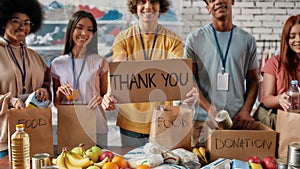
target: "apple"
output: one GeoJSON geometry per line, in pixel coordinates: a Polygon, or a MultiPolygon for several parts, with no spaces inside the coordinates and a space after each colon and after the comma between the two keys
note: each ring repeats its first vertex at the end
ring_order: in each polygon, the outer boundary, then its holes
{"type": "Polygon", "coordinates": [[[277,169],[277,161],[275,157],[271,156],[267,156],[265,157],[264,157],[262,161],[262,165],[264,169],[277,169]]]}
{"type": "Polygon", "coordinates": [[[98,161],[99,157],[99,156],[98,152],[93,152],[91,148],[89,149],[84,153],[87,155],[88,159],[89,158],[94,162],[96,163],[98,161]]]}
{"type": "Polygon", "coordinates": [[[260,157],[253,155],[255,156],[250,156],[247,161],[250,163],[250,162],[253,163],[258,164],[262,164],[262,161],[260,157]]]}
{"type": "Polygon", "coordinates": [[[115,154],[110,151],[104,151],[106,152],[102,152],[102,154],[100,156],[100,161],[104,160],[106,156],[107,157],[109,158],[109,161],[111,161],[114,156],[114,155],[115,154]]]}
{"type": "Polygon", "coordinates": [[[99,147],[97,146],[93,146],[89,149],[92,149],[93,152],[97,152],[99,156],[101,155],[102,151],[103,150],[99,147]]]}

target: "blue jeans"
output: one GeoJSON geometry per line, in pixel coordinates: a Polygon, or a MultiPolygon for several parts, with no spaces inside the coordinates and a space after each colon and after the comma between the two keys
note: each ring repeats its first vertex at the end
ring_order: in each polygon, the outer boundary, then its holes
{"type": "Polygon", "coordinates": [[[121,142],[123,147],[133,147],[131,146],[138,147],[143,146],[147,143],[149,142],[149,134],[144,134],[131,131],[120,128],[121,138],[121,142]]]}
{"type": "Polygon", "coordinates": [[[8,150],[2,150],[4,151],[0,151],[0,159],[8,155],[8,150]]]}

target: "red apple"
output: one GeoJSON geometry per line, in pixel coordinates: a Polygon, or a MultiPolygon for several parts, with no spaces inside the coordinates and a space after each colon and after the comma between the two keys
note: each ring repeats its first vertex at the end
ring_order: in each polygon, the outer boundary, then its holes
{"type": "Polygon", "coordinates": [[[247,161],[250,163],[250,162],[253,163],[258,164],[262,164],[262,161],[260,157],[256,156],[250,156],[247,161]]]}
{"type": "Polygon", "coordinates": [[[275,157],[271,156],[265,156],[267,157],[263,158],[262,163],[263,168],[266,169],[277,169],[277,161],[275,157]]]}
{"type": "Polygon", "coordinates": [[[102,152],[102,154],[100,156],[100,161],[104,160],[106,156],[107,157],[109,158],[109,161],[111,161],[114,156],[114,155],[115,154],[110,151],[104,151],[106,152],[102,152]]]}

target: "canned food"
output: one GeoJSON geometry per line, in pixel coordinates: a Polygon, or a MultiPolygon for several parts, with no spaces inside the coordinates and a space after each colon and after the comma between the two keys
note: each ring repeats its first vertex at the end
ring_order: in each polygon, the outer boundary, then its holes
{"type": "Polygon", "coordinates": [[[222,110],[220,111],[219,111],[217,116],[215,117],[216,123],[217,121],[219,125],[224,129],[228,129],[232,128],[233,124],[233,123],[230,117],[228,112],[226,110],[222,110]]]}
{"type": "Polygon", "coordinates": [[[42,153],[40,154],[35,154],[32,158],[32,169],[40,169],[44,166],[50,166],[50,154],[46,153],[42,153]]]}
{"type": "Polygon", "coordinates": [[[290,144],[289,143],[288,150],[288,164],[294,167],[296,167],[300,168],[300,143],[294,142],[290,144]]]}
{"type": "Polygon", "coordinates": [[[287,159],[285,158],[280,158],[278,159],[277,160],[277,169],[287,169],[287,165],[288,167],[287,163],[287,159]]]}
{"type": "Polygon", "coordinates": [[[293,165],[288,165],[287,169],[300,169],[300,167],[292,166],[293,165]]]}

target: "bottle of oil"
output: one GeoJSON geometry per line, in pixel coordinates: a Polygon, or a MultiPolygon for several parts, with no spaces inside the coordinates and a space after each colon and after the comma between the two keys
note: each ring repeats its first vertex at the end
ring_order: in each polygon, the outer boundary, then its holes
{"type": "Polygon", "coordinates": [[[15,169],[30,169],[30,146],[29,137],[28,133],[24,132],[24,128],[23,124],[17,124],[15,133],[11,136],[11,148],[12,154],[11,152],[12,164],[12,168],[15,169]]]}

